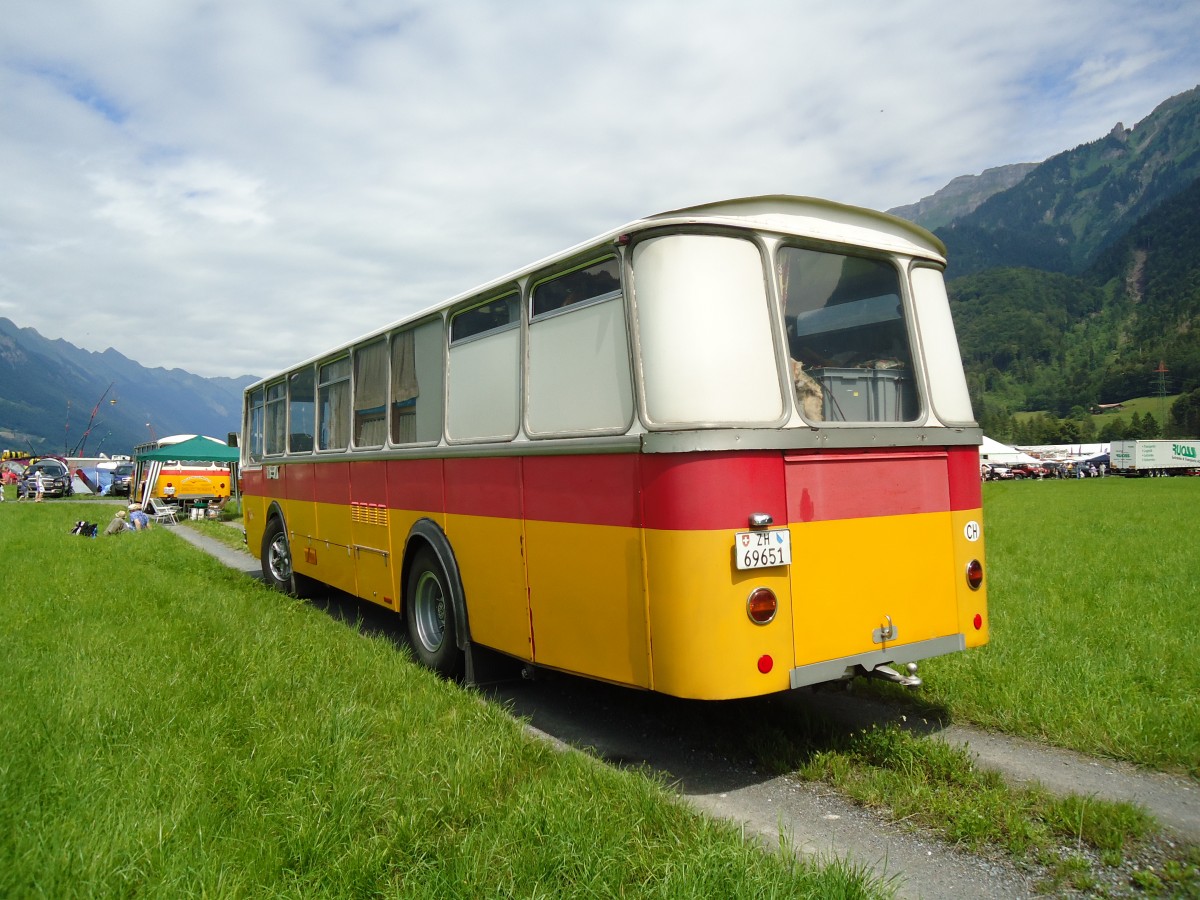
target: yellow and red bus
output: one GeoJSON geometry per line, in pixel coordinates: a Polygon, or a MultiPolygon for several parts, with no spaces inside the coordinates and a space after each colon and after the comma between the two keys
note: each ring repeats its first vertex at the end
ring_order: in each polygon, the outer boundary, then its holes
{"type": "Polygon", "coordinates": [[[914,684],[916,661],[985,644],[988,637],[978,449],[983,435],[974,421],[943,279],[945,247],[924,229],[886,214],[810,198],[766,195],[681,209],[638,220],[248,386],[241,444],[246,534],[270,584],[293,593],[321,583],[394,610],[405,618],[417,658],[439,672],[471,675],[476,650],[486,648],[532,665],[687,698],[724,699],[767,694],[866,673],[914,684]]]}

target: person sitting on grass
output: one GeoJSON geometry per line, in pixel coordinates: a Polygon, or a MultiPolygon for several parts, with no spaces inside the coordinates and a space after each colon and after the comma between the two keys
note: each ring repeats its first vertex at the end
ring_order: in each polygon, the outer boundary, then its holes
{"type": "Polygon", "coordinates": [[[129,527],[137,531],[146,530],[151,527],[151,521],[148,515],[136,504],[130,504],[128,517],[129,521],[129,527]]]}
{"type": "Polygon", "coordinates": [[[106,536],[118,534],[128,529],[128,524],[126,521],[126,511],[122,509],[117,510],[113,519],[105,529],[104,534],[106,536]]]}

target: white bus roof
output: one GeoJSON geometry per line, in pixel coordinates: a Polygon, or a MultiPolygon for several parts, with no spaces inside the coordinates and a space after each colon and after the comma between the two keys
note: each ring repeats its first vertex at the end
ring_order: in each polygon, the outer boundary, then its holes
{"type": "Polygon", "coordinates": [[[885,213],[817,198],[787,195],[764,195],[714,202],[661,213],[636,222],[634,226],[658,224],[663,220],[674,221],[750,225],[766,230],[934,258],[944,264],[946,248],[940,240],[925,229],[904,219],[885,213]]]}
{"type": "Polygon", "coordinates": [[[748,228],[920,257],[944,265],[946,248],[936,236],[914,223],[886,213],[813,197],[779,194],[722,200],[660,213],[636,220],[483,283],[323,352],[257,380],[246,389],[252,389],[278,378],[284,373],[337,356],[350,348],[388,333],[401,325],[420,321],[456,304],[474,297],[484,298],[488,293],[558,261],[566,260],[589,249],[644,230],[672,225],[690,225],[701,224],[748,228]]]}

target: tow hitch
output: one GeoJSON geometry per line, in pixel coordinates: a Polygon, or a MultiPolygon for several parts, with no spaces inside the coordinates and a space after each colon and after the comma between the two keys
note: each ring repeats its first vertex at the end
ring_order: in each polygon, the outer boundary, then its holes
{"type": "Polygon", "coordinates": [[[905,667],[908,674],[902,674],[886,664],[881,664],[866,672],[867,677],[886,681],[910,688],[916,688],[921,686],[922,682],[921,678],[917,676],[917,664],[911,661],[905,667]]]}

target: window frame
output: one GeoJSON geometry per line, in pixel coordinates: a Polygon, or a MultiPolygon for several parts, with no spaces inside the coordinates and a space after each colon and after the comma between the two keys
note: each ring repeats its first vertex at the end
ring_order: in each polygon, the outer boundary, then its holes
{"type": "Polygon", "coordinates": [[[352,399],[351,388],[352,367],[349,348],[344,352],[316,364],[317,386],[316,453],[343,453],[349,451],[352,434],[352,399]],[[323,446],[327,432],[325,418],[325,392],[344,384],[346,395],[344,402],[348,405],[345,411],[344,442],[337,446],[323,446]],[[325,381],[325,371],[341,363],[346,363],[346,373],[325,381]]]}
{"type": "Polygon", "coordinates": [[[351,420],[350,447],[357,449],[381,449],[388,441],[388,400],[390,388],[390,343],[386,335],[379,336],[355,345],[351,353],[351,420]],[[376,406],[365,408],[369,411],[379,410],[379,417],[367,420],[360,420],[363,410],[359,409],[360,385],[366,380],[360,370],[359,360],[365,358],[369,352],[378,348],[382,351],[383,373],[381,387],[382,403],[376,406]],[[361,426],[382,420],[383,426],[383,433],[378,443],[359,443],[361,426]]]}

